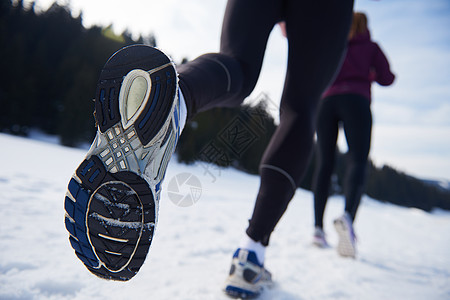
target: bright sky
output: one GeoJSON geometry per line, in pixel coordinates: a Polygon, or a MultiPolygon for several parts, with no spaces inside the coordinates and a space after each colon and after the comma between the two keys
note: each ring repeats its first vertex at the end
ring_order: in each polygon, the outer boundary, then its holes
{"type": "MultiPolygon", "coordinates": [[[[379,44],[386,54],[397,77],[395,84],[390,87],[373,86],[373,102],[372,107],[374,122],[371,157],[377,166],[387,164],[401,171],[421,178],[450,180],[450,0],[383,0],[379,1],[365,0],[355,0],[355,9],[366,12],[368,16],[372,37],[379,44]]],[[[84,25],[88,27],[94,24],[106,25],[113,24],[115,31],[120,32],[127,29],[135,35],[154,32],[159,47],[178,61],[185,57],[192,59],[204,53],[218,50],[221,25],[226,0],[167,0],[163,1],[149,0],[132,0],[122,1],[100,0],[73,0],[69,2],[76,16],[82,9],[84,25]]],[[[287,44],[277,27],[270,38],[259,83],[251,97],[256,97],[261,92],[266,92],[274,102],[279,103],[285,71],[287,44]]],[[[37,0],[37,9],[47,8],[54,0],[37,0]]],[[[344,137],[341,133],[339,143],[341,149],[346,149],[344,137]]]]}

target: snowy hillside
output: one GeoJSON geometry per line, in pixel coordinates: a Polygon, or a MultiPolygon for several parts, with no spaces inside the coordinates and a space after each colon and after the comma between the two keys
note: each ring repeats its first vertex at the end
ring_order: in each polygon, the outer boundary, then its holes
{"type": "MultiPolygon", "coordinates": [[[[84,157],[85,151],[63,147],[57,145],[0,134],[0,299],[228,299],[220,292],[223,282],[228,272],[231,256],[246,227],[259,182],[257,177],[243,174],[231,169],[220,170],[215,167],[202,165],[186,166],[172,161],[167,172],[157,231],[148,257],[140,272],[129,283],[111,282],[99,279],[90,273],[75,256],[68,240],[68,234],[65,229],[63,201],[68,181],[72,173],[84,157]],[[189,207],[178,207],[171,202],[167,193],[169,181],[182,172],[193,174],[201,183],[199,202],[189,207]]],[[[359,254],[356,260],[340,258],[333,248],[322,250],[311,247],[312,223],[312,194],[299,189],[288,210],[274,233],[266,257],[266,266],[273,274],[276,285],[260,299],[450,299],[450,212],[436,211],[430,214],[417,210],[382,204],[365,197],[362,202],[355,228],[359,239],[359,254]]],[[[344,199],[336,197],[330,199],[325,221],[329,242],[335,246],[337,237],[332,226],[332,219],[342,213],[344,199]]],[[[182,194],[189,190],[181,188],[178,192],[182,194]]]]}

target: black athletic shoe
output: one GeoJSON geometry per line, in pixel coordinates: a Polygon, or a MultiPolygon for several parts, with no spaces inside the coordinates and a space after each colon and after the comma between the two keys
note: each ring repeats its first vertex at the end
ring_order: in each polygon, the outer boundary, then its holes
{"type": "Polygon", "coordinates": [[[69,240],[77,256],[93,274],[103,278],[117,280],[128,280],[136,274],[144,262],[150,246],[156,225],[162,181],[164,177],[167,165],[175,148],[179,135],[179,106],[177,74],[173,63],[165,54],[154,48],[142,45],[134,45],[119,50],[106,63],[99,78],[95,100],[95,116],[98,127],[97,134],[85,159],[79,166],[68,185],[68,191],[65,198],[65,225],[70,234],[69,240]]]}

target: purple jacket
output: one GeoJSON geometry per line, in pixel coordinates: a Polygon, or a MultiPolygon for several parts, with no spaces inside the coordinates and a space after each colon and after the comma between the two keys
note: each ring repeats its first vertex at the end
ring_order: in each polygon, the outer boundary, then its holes
{"type": "Polygon", "coordinates": [[[370,34],[367,30],[365,33],[357,35],[348,42],[348,47],[346,56],[340,71],[332,85],[324,92],[323,97],[339,94],[360,94],[371,100],[371,83],[375,81],[383,86],[387,86],[393,83],[395,76],[390,70],[389,63],[386,57],[378,45],[378,44],[370,40],[370,34]]]}

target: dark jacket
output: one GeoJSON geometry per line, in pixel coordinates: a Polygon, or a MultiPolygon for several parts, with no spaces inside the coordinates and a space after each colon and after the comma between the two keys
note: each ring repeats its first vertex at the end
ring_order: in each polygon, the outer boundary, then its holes
{"type": "Polygon", "coordinates": [[[360,94],[371,100],[371,83],[375,81],[383,86],[387,86],[393,83],[395,76],[390,70],[389,63],[386,57],[376,42],[371,41],[369,30],[364,33],[357,35],[348,41],[348,47],[346,56],[340,71],[332,85],[324,92],[323,97],[339,94],[360,94]]]}

